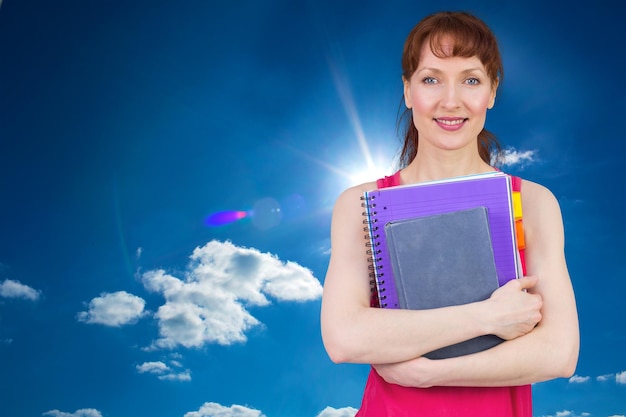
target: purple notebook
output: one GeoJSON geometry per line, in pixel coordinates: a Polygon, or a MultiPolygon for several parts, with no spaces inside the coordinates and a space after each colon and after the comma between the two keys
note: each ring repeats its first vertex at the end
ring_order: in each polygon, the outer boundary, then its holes
{"type": "Polygon", "coordinates": [[[396,287],[388,240],[385,230],[386,224],[405,220],[484,207],[487,214],[498,286],[521,276],[514,226],[511,181],[509,176],[500,172],[490,173],[454,178],[448,180],[385,188],[366,192],[364,196],[364,204],[368,235],[366,236],[372,261],[372,276],[377,287],[380,304],[382,308],[402,308],[396,287]]]}

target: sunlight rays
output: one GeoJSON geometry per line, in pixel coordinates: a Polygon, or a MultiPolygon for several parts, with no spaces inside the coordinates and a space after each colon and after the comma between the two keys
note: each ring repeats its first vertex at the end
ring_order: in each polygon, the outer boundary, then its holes
{"type": "Polygon", "coordinates": [[[357,157],[350,154],[348,147],[344,145],[344,150],[338,153],[342,157],[333,163],[328,162],[283,142],[281,144],[300,156],[322,167],[345,180],[340,186],[343,188],[373,181],[386,175],[390,175],[392,167],[392,160],[385,151],[376,155],[376,161],[373,156],[372,151],[367,139],[347,78],[341,70],[334,59],[328,57],[327,60],[336,93],[339,97],[342,107],[345,112],[360,151],[357,157]]]}
{"type": "Polygon", "coordinates": [[[328,61],[334,84],[345,111],[352,126],[364,159],[367,169],[376,170],[369,146],[367,142],[353,97],[347,81],[343,75],[338,69],[336,64],[330,58],[328,61]]]}

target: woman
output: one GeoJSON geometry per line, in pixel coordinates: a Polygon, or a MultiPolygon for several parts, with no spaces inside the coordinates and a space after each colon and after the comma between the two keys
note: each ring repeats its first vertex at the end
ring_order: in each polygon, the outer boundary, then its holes
{"type": "Polygon", "coordinates": [[[332,253],[325,282],[322,306],[322,335],[327,352],[333,361],[372,364],[358,417],[410,416],[528,416],[532,416],[531,383],[573,375],[578,358],[579,332],[574,295],[565,260],[563,225],[558,203],[552,193],[541,185],[523,180],[521,184],[526,246],[526,276],[502,286],[483,302],[423,311],[373,308],[370,301],[371,290],[367,256],[363,248],[363,228],[360,195],[381,186],[408,184],[492,171],[490,151],[498,146],[495,140],[484,128],[487,110],[494,105],[497,87],[502,76],[502,64],[495,36],[482,21],[467,13],[443,12],[425,18],[410,33],[405,44],[402,60],[405,105],[413,118],[407,129],[401,160],[405,166],[392,177],[350,188],[341,194],[334,208],[331,231],[332,253]],[[422,356],[428,352],[485,334],[495,334],[506,341],[486,351],[450,359],[430,360],[422,356]]]}

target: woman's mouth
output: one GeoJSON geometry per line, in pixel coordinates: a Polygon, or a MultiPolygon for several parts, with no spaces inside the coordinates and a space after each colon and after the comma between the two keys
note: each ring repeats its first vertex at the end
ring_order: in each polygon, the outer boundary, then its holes
{"type": "Polygon", "coordinates": [[[449,131],[455,131],[461,128],[468,119],[466,118],[435,118],[434,121],[443,129],[449,131]]]}

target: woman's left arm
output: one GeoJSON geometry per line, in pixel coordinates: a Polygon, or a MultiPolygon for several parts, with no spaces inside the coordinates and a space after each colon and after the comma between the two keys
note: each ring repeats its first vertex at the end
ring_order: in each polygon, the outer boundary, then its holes
{"type": "Polygon", "coordinates": [[[443,360],[431,360],[420,358],[397,364],[375,365],[376,370],[387,382],[416,387],[445,386],[511,386],[528,384],[561,377],[569,377],[574,373],[578,359],[579,345],[579,329],[575,298],[564,255],[564,238],[563,223],[559,206],[555,197],[547,188],[524,180],[522,193],[525,229],[527,274],[539,276],[538,283],[531,291],[541,295],[543,299],[542,319],[533,331],[516,339],[506,341],[491,349],[475,354],[443,360]]]}

